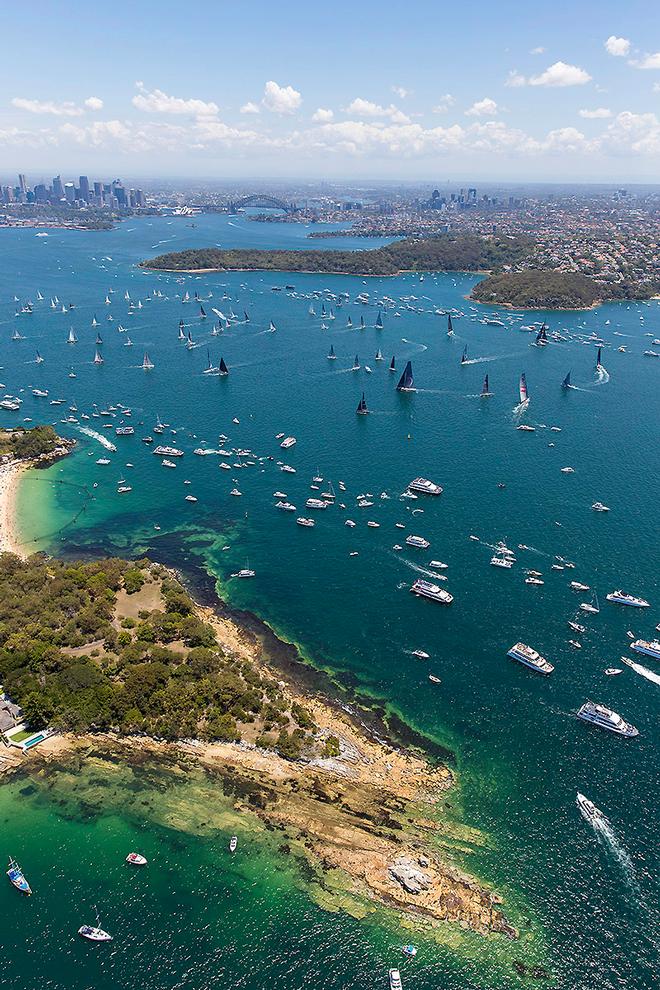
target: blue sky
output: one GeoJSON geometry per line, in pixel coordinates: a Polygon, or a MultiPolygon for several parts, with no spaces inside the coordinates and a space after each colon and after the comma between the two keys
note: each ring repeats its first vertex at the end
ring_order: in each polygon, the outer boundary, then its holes
{"type": "Polygon", "coordinates": [[[185,9],[181,3],[115,0],[112,4],[39,1],[2,8],[3,52],[0,95],[0,168],[5,175],[20,168],[34,178],[59,173],[228,177],[251,176],[346,178],[632,181],[660,181],[660,13],[652,0],[585,2],[417,2],[409,4],[336,0],[332,3],[196,2],[185,9]]]}

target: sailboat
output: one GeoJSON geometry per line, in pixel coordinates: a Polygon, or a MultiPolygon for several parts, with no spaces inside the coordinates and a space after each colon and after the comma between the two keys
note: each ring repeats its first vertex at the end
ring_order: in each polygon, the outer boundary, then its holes
{"type": "Polygon", "coordinates": [[[537,346],[545,346],[547,343],[547,337],[546,330],[547,332],[547,327],[545,323],[543,323],[536,337],[536,341],[537,346]]]}
{"type": "Polygon", "coordinates": [[[360,329],[363,330],[366,328],[365,320],[363,315],[361,315],[360,318],[360,329]]]}
{"type": "Polygon", "coordinates": [[[191,349],[195,346],[193,340],[190,328],[188,331],[187,339],[187,343],[186,345],[187,349],[191,349]]]}
{"type": "Polygon", "coordinates": [[[528,393],[525,372],[520,375],[519,388],[520,404],[527,402],[529,398],[528,393]]]}
{"type": "Polygon", "coordinates": [[[601,347],[598,347],[596,366],[597,369],[602,367],[601,360],[601,347]]]}
{"type": "Polygon", "coordinates": [[[187,290],[182,298],[182,303],[188,303],[190,300],[190,296],[188,291],[187,290]]]}
{"type": "Polygon", "coordinates": [[[414,382],[411,361],[408,361],[404,369],[404,371],[397,385],[397,391],[406,392],[412,392],[417,390],[414,387],[414,382]]]}
{"type": "Polygon", "coordinates": [[[110,942],[114,937],[100,927],[100,921],[97,909],[95,906],[96,922],[97,922],[96,926],[83,925],[79,928],[78,933],[80,936],[88,940],[96,942],[110,942]]]}
{"type": "Polygon", "coordinates": [[[329,352],[327,356],[328,360],[334,360],[336,359],[336,355],[334,350],[334,346],[331,344],[329,352]]]}
{"type": "Polygon", "coordinates": [[[39,290],[37,290],[37,299],[40,301],[42,301],[44,297],[43,296],[39,290]]]}
{"type": "Polygon", "coordinates": [[[394,372],[396,371],[395,362],[395,356],[392,356],[391,361],[389,366],[389,370],[390,372],[394,372]]]}
{"type": "Polygon", "coordinates": [[[322,303],[321,312],[321,317],[323,320],[326,316],[326,311],[324,303],[322,303]]]}
{"type": "Polygon", "coordinates": [[[20,340],[25,339],[20,333],[18,329],[19,328],[17,328],[13,331],[11,340],[20,340]]]}
{"type": "Polygon", "coordinates": [[[571,374],[570,369],[569,371],[562,382],[561,388],[566,389],[570,388],[571,387],[571,383],[570,378],[571,378],[571,374]]]}
{"type": "Polygon", "coordinates": [[[133,346],[133,343],[129,335],[124,342],[124,346],[133,346]]]}
{"type": "Polygon", "coordinates": [[[200,305],[200,319],[206,319],[207,315],[203,307],[203,306],[200,305]]]}
{"type": "Polygon", "coordinates": [[[467,358],[468,353],[468,349],[467,345],[465,345],[461,359],[461,363],[462,365],[466,363],[467,363],[468,357],[467,358]]]}
{"type": "Polygon", "coordinates": [[[67,342],[69,344],[74,344],[77,342],[77,338],[75,334],[74,329],[71,327],[69,331],[67,342]]]}
{"type": "Polygon", "coordinates": [[[57,307],[54,299],[52,298],[51,297],[50,304],[50,308],[52,309],[56,309],[57,307]]]}
{"type": "Polygon", "coordinates": [[[382,361],[383,357],[382,353],[380,349],[378,349],[375,355],[375,361],[382,361]]]}
{"type": "Polygon", "coordinates": [[[130,294],[127,289],[124,294],[124,297],[125,301],[130,301],[130,294]]]}
{"type": "Polygon", "coordinates": [[[145,370],[150,370],[154,368],[154,364],[150,359],[148,354],[145,350],[143,359],[142,368],[145,370]]]}
{"type": "Polygon", "coordinates": [[[8,868],[6,872],[9,879],[13,886],[22,893],[29,895],[32,893],[30,886],[23,873],[19,865],[11,856],[8,863],[8,868]]]}
{"type": "Polygon", "coordinates": [[[111,301],[108,295],[106,295],[105,300],[105,305],[110,305],[111,303],[111,301]]]}
{"type": "Polygon", "coordinates": [[[96,327],[98,326],[98,322],[95,315],[94,316],[92,322],[92,327],[96,327]]]}
{"type": "Polygon", "coordinates": [[[349,316],[347,320],[347,322],[346,327],[352,329],[353,327],[353,323],[351,317],[349,316]]]}
{"type": "Polygon", "coordinates": [[[365,415],[369,413],[367,406],[364,391],[360,400],[357,407],[356,413],[359,415],[365,415]]]}
{"type": "Polygon", "coordinates": [[[97,333],[97,334],[95,342],[97,346],[101,346],[103,343],[100,333],[97,333]]]}
{"type": "Polygon", "coordinates": [[[37,349],[36,354],[35,363],[39,364],[44,363],[44,359],[40,354],[38,350],[37,349]]]}
{"type": "Polygon", "coordinates": [[[218,372],[219,368],[214,367],[211,360],[210,356],[210,352],[207,348],[207,367],[203,373],[206,374],[213,374],[218,372]]]}
{"type": "Polygon", "coordinates": [[[378,315],[375,324],[375,328],[379,329],[383,329],[383,323],[382,314],[379,310],[378,315]]]}
{"type": "Polygon", "coordinates": [[[105,362],[104,361],[103,357],[101,355],[98,350],[96,348],[95,355],[93,362],[96,365],[100,365],[105,362]]]}
{"type": "Polygon", "coordinates": [[[185,340],[186,336],[184,330],[184,321],[180,320],[179,324],[178,337],[179,340],[185,340]]]}
{"type": "Polygon", "coordinates": [[[223,376],[227,376],[229,374],[229,370],[223,358],[221,356],[219,367],[219,375],[223,376]]]}
{"type": "Polygon", "coordinates": [[[272,320],[270,320],[269,325],[268,331],[270,332],[274,332],[276,331],[276,327],[272,320]]]}
{"type": "Polygon", "coordinates": [[[244,309],[244,321],[245,323],[249,323],[250,322],[250,318],[248,313],[244,309]]]}
{"type": "Polygon", "coordinates": [[[452,315],[448,314],[448,319],[447,336],[454,336],[454,332],[453,327],[451,316],[452,315]]]}
{"type": "Polygon", "coordinates": [[[316,316],[316,312],[312,303],[311,305],[311,302],[309,307],[308,312],[310,316],[314,317],[316,316]]]}
{"type": "Polygon", "coordinates": [[[494,394],[489,391],[489,379],[488,374],[486,374],[484,380],[480,396],[482,398],[492,396],[490,395],[494,394]]]}
{"type": "Polygon", "coordinates": [[[357,356],[356,354],[353,365],[351,370],[355,371],[360,370],[360,366],[358,354],[357,356]]]}

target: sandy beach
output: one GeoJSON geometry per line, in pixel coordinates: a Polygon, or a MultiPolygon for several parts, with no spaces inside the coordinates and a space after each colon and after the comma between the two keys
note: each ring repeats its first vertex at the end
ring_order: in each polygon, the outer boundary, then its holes
{"type": "Polygon", "coordinates": [[[19,461],[14,461],[0,466],[0,552],[10,552],[22,557],[26,556],[21,547],[16,528],[15,518],[16,500],[20,477],[28,465],[19,461]]]}

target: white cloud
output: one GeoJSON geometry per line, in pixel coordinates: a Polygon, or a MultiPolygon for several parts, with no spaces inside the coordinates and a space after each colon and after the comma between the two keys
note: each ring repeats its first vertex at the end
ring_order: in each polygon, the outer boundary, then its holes
{"type": "Polygon", "coordinates": [[[525,86],[527,82],[526,78],[515,69],[510,71],[504,85],[509,88],[517,88],[525,86]]]}
{"type": "Polygon", "coordinates": [[[557,61],[538,76],[533,76],[528,80],[530,85],[534,86],[557,87],[564,87],[585,84],[591,80],[591,76],[582,68],[559,61],[557,61]]]}
{"type": "Polygon", "coordinates": [[[602,146],[607,152],[626,155],[631,154],[657,156],[660,152],[660,121],[654,113],[636,114],[629,111],[621,112],[610,124],[601,139],[602,146]]]}
{"type": "Polygon", "coordinates": [[[660,69],[660,52],[645,55],[640,59],[636,60],[632,60],[628,63],[636,68],[646,70],[653,70],[660,69]]]}
{"type": "Polygon", "coordinates": [[[393,85],[390,90],[401,99],[405,99],[407,96],[411,95],[411,91],[402,86],[393,85]]]}
{"type": "Polygon", "coordinates": [[[579,110],[579,116],[585,119],[606,119],[612,117],[612,112],[607,108],[600,107],[592,110],[584,109],[579,110]]]}
{"type": "Polygon", "coordinates": [[[99,111],[103,108],[104,104],[102,100],[97,97],[92,96],[87,98],[84,102],[84,106],[88,109],[92,111],[99,111]]]}
{"type": "Polygon", "coordinates": [[[189,99],[171,96],[158,89],[149,92],[140,81],[136,85],[140,91],[132,100],[133,106],[144,112],[177,115],[200,116],[216,116],[219,112],[218,104],[193,98],[189,99]]]}
{"type": "Polygon", "coordinates": [[[486,97],[481,100],[475,102],[469,109],[465,111],[465,115],[478,117],[487,116],[491,117],[496,115],[498,112],[498,106],[496,102],[490,98],[486,97]]]}
{"type": "Polygon", "coordinates": [[[538,46],[530,50],[530,54],[533,55],[539,55],[544,53],[546,49],[542,46],[538,46]]]}
{"type": "Polygon", "coordinates": [[[452,94],[447,93],[441,96],[436,105],[432,108],[432,112],[437,113],[444,113],[455,104],[455,99],[452,94]]]}
{"type": "Polygon", "coordinates": [[[660,92],[660,82],[657,82],[653,84],[652,91],[655,92],[660,92]]]}
{"type": "Polygon", "coordinates": [[[81,116],[85,111],[71,102],[56,103],[52,101],[42,101],[18,97],[14,97],[11,102],[13,107],[35,114],[45,114],[57,116],[72,117],[81,116]]]}
{"type": "Polygon", "coordinates": [[[624,57],[629,54],[631,43],[628,39],[611,35],[604,43],[604,47],[609,54],[613,56],[624,57]]]}
{"type": "Polygon", "coordinates": [[[262,103],[270,111],[279,114],[290,114],[299,108],[302,102],[301,94],[290,85],[285,87],[280,86],[275,82],[271,80],[266,83],[262,103]]]}
{"type": "Polygon", "coordinates": [[[312,121],[320,123],[326,123],[332,121],[334,116],[332,109],[318,108],[312,116],[312,121]]]}
{"type": "Polygon", "coordinates": [[[359,97],[353,100],[345,109],[346,113],[362,118],[389,118],[392,122],[400,124],[406,124],[410,122],[408,117],[393,104],[385,107],[359,97]]]}
{"type": "Polygon", "coordinates": [[[248,101],[240,107],[240,113],[246,115],[255,115],[260,113],[260,109],[258,105],[252,101],[248,101]]]}

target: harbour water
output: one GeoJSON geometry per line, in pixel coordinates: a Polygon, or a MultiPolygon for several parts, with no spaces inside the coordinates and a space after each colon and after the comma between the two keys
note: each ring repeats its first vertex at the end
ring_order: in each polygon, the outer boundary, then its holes
{"type": "MultiPolygon", "coordinates": [[[[516,958],[541,961],[553,975],[548,986],[648,989],[657,983],[658,861],[656,798],[660,768],[657,686],[628,668],[614,678],[603,673],[629,651],[627,631],[648,639],[660,617],[659,474],[660,361],[642,354],[660,333],[658,303],[611,304],[585,313],[525,313],[488,327],[466,298],[476,275],[405,275],[391,279],[260,273],[179,276],[136,269],[142,258],[190,246],[362,248],[371,243],[356,239],[307,241],[300,226],[203,216],[191,228],[184,219],[131,221],[110,232],[0,230],[0,366],[6,393],[24,398],[20,413],[1,412],[1,423],[48,422],[79,441],[77,452],[45,472],[32,472],[22,481],[17,522],[28,545],[55,553],[150,554],[192,576],[207,571],[228,603],[256,613],[332,678],[453,752],[459,780],[448,811],[478,831],[455,852],[456,862],[501,892],[522,932],[516,958]],[[640,729],[638,740],[624,741],[577,722],[574,712],[588,698],[608,704],[640,729]],[[318,513],[313,530],[295,526],[318,471],[343,503],[318,513]],[[505,658],[517,640],[531,644],[556,666],[553,676],[542,679],[505,658]],[[590,595],[569,590],[571,579],[598,591],[602,611],[579,619],[588,628],[578,652],[566,623],[590,595]],[[444,575],[455,602],[447,609],[408,594],[414,578],[444,575]],[[177,433],[154,437],[186,452],[168,472],[140,438],[152,433],[157,415],[177,433]],[[255,465],[223,472],[218,455],[194,456],[195,447],[218,447],[223,432],[227,447],[253,450],[255,465]],[[606,813],[612,835],[596,834],[574,806],[578,789],[606,813]],[[117,418],[79,418],[120,403],[131,408],[135,437],[114,437],[117,418]],[[406,484],[420,474],[444,486],[439,499],[400,500],[406,484]],[[604,600],[618,586],[653,603],[649,610],[622,609],[604,600]],[[523,326],[544,318],[563,338],[540,349],[523,326]],[[321,291],[350,296],[321,330],[321,291]],[[227,311],[251,316],[214,337],[212,307],[227,311]],[[509,572],[489,565],[499,540],[516,550],[517,562],[509,572]],[[412,360],[417,393],[401,395],[394,386],[406,360],[412,360]],[[520,372],[525,371],[531,398],[527,410],[515,412],[520,372]],[[222,355],[231,370],[227,379],[205,374],[208,350],[214,366],[222,355]],[[452,339],[436,309],[461,311],[452,339]],[[15,317],[14,297],[34,300],[34,314],[15,317]],[[298,507],[295,515],[274,509],[278,489],[298,507]],[[198,346],[188,350],[176,339],[181,318],[198,346]],[[198,304],[180,302],[184,292],[200,294],[209,319],[200,321],[198,304]],[[257,577],[240,583],[229,576],[248,561],[257,577]],[[594,332],[605,340],[601,371],[595,369],[594,332]],[[79,426],[110,438],[119,450],[112,454],[79,426]],[[405,546],[411,532],[431,541],[428,551],[405,546]],[[525,568],[543,572],[543,587],[524,584],[525,568]],[[96,331],[103,337],[103,366],[93,366],[96,331]],[[296,447],[282,452],[275,435],[295,435],[296,447]],[[76,307],[65,314],[49,307],[53,296],[76,307]],[[552,570],[557,556],[576,563],[575,569],[552,570]],[[354,415],[363,390],[371,415],[354,415]],[[147,373],[140,368],[145,348],[156,366],[147,373]],[[129,315],[125,292],[144,305],[129,315]],[[486,372],[493,396],[478,398],[486,372]],[[356,495],[369,493],[372,506],[357,508],[356,495]],[[74,404],[79,424],[62,424],[74,404]],[[296,467],[295,475],[279,471],[278,459],[296,467]],[[596,499],[611,507],[608,514],[591,510],[596,499]],[[575,389],[559,387],[569,368],[575,389]],[[374,326],[383,296],[383,330],[374,326]],[[410,655],[416,648],[431,654],[426,662],[410,655]],[[122,478],[133,491],[116,494],[122,478]],[[71,325],[79,343],[65,343],[71,325]],[[353,302],[364,291],[371,305],[353,302]],[[25,339],[10,340],[16,325],[25,339]]],[[[40,896],[17,904],[10,888],[0,893],[8,930],[2,934],[27,986],[208,986],[210,979],[257,989],[285,979],[288,986],[380,987],[398,958],[391,946],[408,941],[383,912],[362,921],[321,910],[307,894],[299,872],[264,836],[252,836],[249,863],[216,862],[222,827],[198,833],[163,823],[157,780],[140,778],[145,810],[117,799],[137,785],[121,776],[99,792],[108,770],[98,767],[93,815],[85,815],[89,768],[77,780],[0,787],[6,850],[40,878],[40,896]],[[70,941],[81,921],[75,898],[86,906],[102,901],[105,926],[121,934],[105,960],[70,941]],[[167,871],[123,878],[120,853],[145,835],[155,862],[162,844],[167,871]],[[136,936],[129,933],[140,903],[149,907],[136,936]],[[42,928],[48,933],[48,955],[35,949],[42,928]],[[68,899],[63,888],[71,875],[77,894],[68,899]]],[[[522,984],[501,941],[451,932],[443,945],[429,942],[403,974],[406,987],[487,988],[522,984]]]]}

